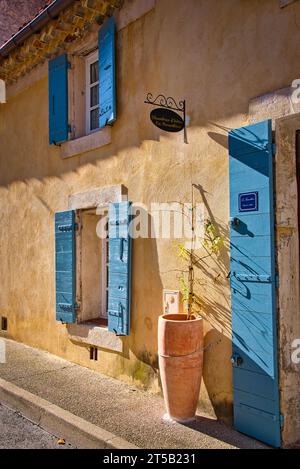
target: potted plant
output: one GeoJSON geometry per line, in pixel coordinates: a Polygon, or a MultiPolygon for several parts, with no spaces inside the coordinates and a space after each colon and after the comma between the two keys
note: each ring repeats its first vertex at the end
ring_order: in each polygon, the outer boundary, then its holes
{"type": "MultiPolygon", "coordinates": [[[[164,314],[159,317],[158,332],[158,344],[159,366],[164,398],[169,419],[185,423],[194,419],[196,412],[199,396],[202,376],[203,358],[203,319],[201,315],[201,301],[194,291],[195,282],[194,271],[195,264],[199,263],[199,258],[195,253],[195,207],[193,199],[191,213],[192,240],[190,249],[186,249],[183,245],[179,245],[178,255],[188,263],[188,269],[184,272],[188,274],[187,282],[184,273],[180,277],[180,281],[182,296],[187,309],[184,314],[164,314]]],[[[203,242],[205,249],[211,253],[217,253],[223,242],[222,236],[218,236],[215,226],[208,220],[205,224],[205,236],[203,242]]]]}

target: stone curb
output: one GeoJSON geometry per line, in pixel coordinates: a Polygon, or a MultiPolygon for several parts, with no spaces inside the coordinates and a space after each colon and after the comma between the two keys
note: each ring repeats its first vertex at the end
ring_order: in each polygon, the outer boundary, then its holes
{"type": "Polygon", "coordinates": [[[79,448],[94,449],[138,449],[138,447],[115,435],[55,405],[44,399],[0,378],[0,402],[18,412],[25,417],[50,433],[58,437],[63,438],[69,443],[79,448]]]}

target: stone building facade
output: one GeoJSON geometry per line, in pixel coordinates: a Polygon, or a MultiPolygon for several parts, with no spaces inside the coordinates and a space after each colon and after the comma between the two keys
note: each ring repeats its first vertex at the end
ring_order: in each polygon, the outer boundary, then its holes
{"type": "MultiPolygon", "coordinates": [[[[294,339],[300,336],[298,243],[296,153],[296,132],[299,120],[297,102],[292,101],[293,81],[299,77],[300,2],[236,0],[81,0],[71,2],[54,17],[2,56],[0,64],[0,78],[6,82],[7,102],[0,105],[0,208],[2,227],[0,231],[0,276],[1,280],[0,315],[7,323],[1,335],[50,352],[113,377],[137,384],[154,392],[160,392],[159,374],[157,364],[157,318],[164,310],[163,291],[179,291],[178,270],[184,270],[184,265],[174,252],[174,240],[158,237],[133,239],[132,262],[130,332],[123,336],[111,332],[89,313],[70,324],[57,320],[55,244],[55,214],[69,210],[89,210],[128,200],[148,208],[154,203],[190,203],[192,184],[197,187],[196,202],[204,205],[204,217],[213,223],[225,243],[219,253],[209,256],[198,270],[197,277],[205,322],[205,346],[203,380],[198,406],[231,424],[233,414],[232,321],[230,285],[230,262],[228,132],[267,119],[273,119],[273,130],[276,134],[276,164],[280,171],[276,176],[277,265],[281,278],[277,296],[278,349],[280,406],[284,419],[281,443],[286,446],[300,439],[298,387],[300,370],[291,360],[294,339]],[[108,18],[113,18],[115,26],[115,58],[116,110],[110,123],[94,133],[90,131],[97,106],[92,106],[85,99],[100,79],[93,72],[100,31],[108,18]],[[50,70],[49,63],[62,56],[67,57],[68,103],[67,137],[59,141],[49,135],[49,112],[53,104],[49,96],[50,70]],[[145,102],[148,93],[186,101],[187,132],[165,133],[150,122],[150,108],[145,102]],[[98,350],[97,360],[91,358],[91,347],[98,350]]],[[[86,309],[97,288],[89,274],[97,247],[86,229],[86,242],[82,237],[81,254],[89,260],[86,268],[81,266],[81,284],[86,292],[86,309]]],[[[86,213],[86,226],[95,227],[95,219],[86,213]]]]}

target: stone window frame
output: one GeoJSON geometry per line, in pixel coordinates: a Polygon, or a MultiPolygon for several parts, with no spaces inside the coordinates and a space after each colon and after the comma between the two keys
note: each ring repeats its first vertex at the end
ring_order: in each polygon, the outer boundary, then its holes
{"type": "MultiPolygon", "coordinates": [[[[68,209],[73,210],[79,210],[103,208],[108,208],[110,203],[128,201],[128,192],[126,187],[121,184],[113,186],[92,188],[87,191],[79,193],[71,194],[68,201],[68,209]]],[[[92,324],[76,323],[67,325],[67,329],[71,340],[76,343],[82,344],[121,353],[123,352],[123,341],[121,337],[111,333],[106,327],[102,327],[92,324]]],[[[80,289],[80,275],[77,275],[77,281],[76,290],[80,289]]],[[[80,243],[76,242],[76,253],[81,256],[77,249],[80,250],[80,243]]],[[[81,233],[77,233],[78,238],[81,233]]],[[[77,265],[77,269],[81,267],[77,265]]]]}
{"type": "MultiPolygon", "coordinates": [[[[89,233],[90,237],[90,231],[86,229],[87,226],[85,217],[88,217],[96,215],[96,209],[82,208],[76,210],[76,221],[80,229],[76,233],[76,275],[77,283],[76,287],[77,295],[76,303],[81,306],[77,311],[77,324],[81,325],[87,323],[96,324],[98,320],[102,320],[102,325],[100,327],[108,328],[107,295],[108,287],[107,262],[106,264],[108,246],[107,239],[103,239],[97,238],[96,229],[94,234],[96,237],[97,245],[99,246],[98,259],[98,267],[100,276],[98,278],[100,288],[99,295],[99,304],[100,308],[92,311],[87,317],[83,310],[84,271],[87,271],[83,267],[87,265],[84,261],[84,249],[86,252],[85,237],[85,233],[89,233]]],[[[103,205],[103,215],[107,217],[108,209],[108,205],[103,205]]],[[[88,264],[88,269],[90,271],[92,265],[88,264]]]]}
{"type": "Polygon", "coordinates": [[[87,72],[87,62],[90,56],[98,51],[98,30],[97,33],[90,42],[83,41],[78,47],[68,54],[68,59],[71,66],[68,73],[68,86],[69,119],[71,130],[68,141],[64,142],[60,145],[60,155],[62,159],[69,158],[75,156],[79,156],[84,153],[100,148],[111,143],[112,139],[112,133],[111,126],[107,126],[102,129],[99,128],[92,131],[88,131],[87,124],[87,105],[88,101],[87,84],[88,79],[87,72]]]}

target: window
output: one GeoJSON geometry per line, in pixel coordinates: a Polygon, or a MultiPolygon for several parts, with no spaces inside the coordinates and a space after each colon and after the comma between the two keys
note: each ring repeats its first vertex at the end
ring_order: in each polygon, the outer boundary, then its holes
{"type": "Polygon", "coordinates": [[[131,265],[131,239],[129,230],[131,218],[131,202],[123,201],[110,203],[107,206],[107,212],[100,215],[96,214],[96,209],[76,209],[55,213],[56,293],[56,320],[63,324],[86,323],[95,323],[99,325],[107,325],[109,331],[119,335],[130,335],[131,265]],[[101,220],[101,226],[97,225],[101,220]]]}
{"type": "MultiPolygon", "coordinates": [[[[100,216],[96,214],[96,210],[82,210],[80,215],[81,219],[81,254],[80,265],[77,269],[77,275],[80,275],[82,292],[81,297],[80,323],[96,323],[103,326],[107,326],[107,305],[108,283],[108,248],[109,244],[108,239],[101,239],[97,234],[97,225],[100,220],[100,216]]],[[[107,216],[106,212],[103,216],[107,216]]]]}
{"type": "MultiPolygon", "coordinates": [[[[48,72],[49,109],[49,145],[60,145],[65,142],[82,138],[96,131],[114,123],[116,119],[115,46],[115,19],[111,17],[104,22],[99,30],[98,39],[91,47],[99,50],[86,56],[84,51],[79,49],[72,54],[64,53],[50,60],[48,72]]],[[[87,144],[87,140],[99,142],[99,134],[79,143],[79,147],[92,148],[87,144]]]]}
{"type": "Polygon", "coordinates": [[[90,54],[86,59],[86,133],[88,134],[94,131],[99,129],[99,71],[98,50],[90,54]]]}

